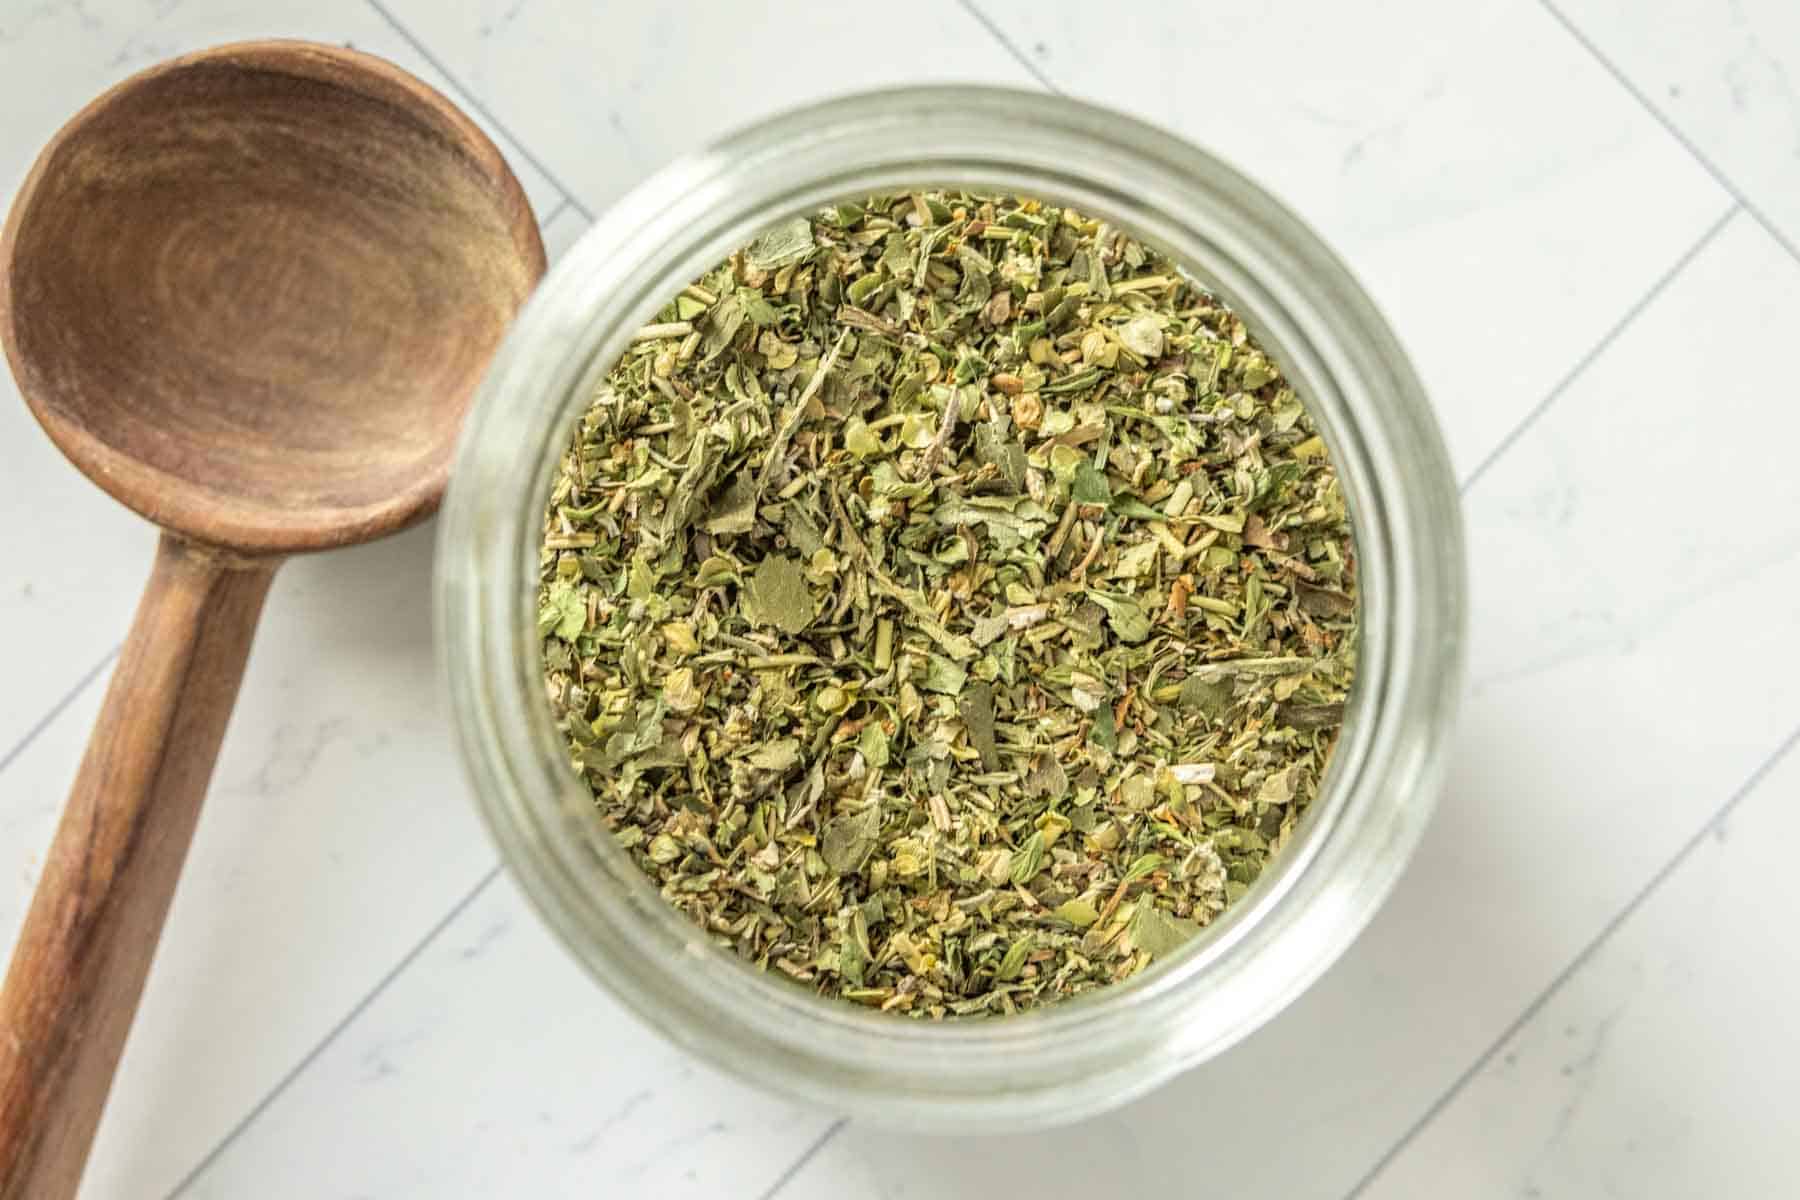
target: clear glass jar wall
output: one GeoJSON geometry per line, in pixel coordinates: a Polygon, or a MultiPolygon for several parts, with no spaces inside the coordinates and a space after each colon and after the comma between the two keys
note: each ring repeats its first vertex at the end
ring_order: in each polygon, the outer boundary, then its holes
{"type": "Polygon", "coordinates": [[[547,277],[494,362],[469,422],[441,522],[437,592],[440,650],[464,758],[485,819],[509,868],[572,954],[648,1023],[704,1058],[757,1084],[885,1124],[959,1131],[1014,1129],[1070,1120],[1122,1103],[1220,1052],[1275,1015],[1345,950],[1388,893],[1422,832],[1434,798],[1461,678],[1464,580],[1458,499],[1445,452],[1417,377],[1393,334],[1345,267],[1305,225],[1245,176],[1205,152],[1135,120],[1059,97],[992,89],[924,88],[858,95],[776,117],[664,169],[608,211],[547,277]],[[1233,307],[1281,365],[1322,430],[1344,486],[1358,551],[1361,650],[1350,710],[1324,784],[1295,837],[1247,894],[1175,958],[1127,982],[1023,1016],[927,1024],[821,999],[707,944],[699,930],[665,902],[600,825],[586,789],[571,772],[544,695],[535,606],[542,514],[552,472],[576,419],[634,331],[683,286],[779,220],[842,198],[926,186],[962,187],[1039,197],[1103,217],[1168,254],[1233,307]]]}

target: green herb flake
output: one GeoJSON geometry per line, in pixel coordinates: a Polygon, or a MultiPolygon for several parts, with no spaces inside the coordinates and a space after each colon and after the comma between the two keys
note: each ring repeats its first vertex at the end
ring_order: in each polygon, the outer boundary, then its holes
{"type": "Polygon", "coordinates": [[[913,1019],[1001,1018],[1106,987],[1176,955],[1258,880],[1306,817],[1345,719],[1357,656],[1357,560],[1342,488],[1301,393],[1229,308],[1159,254],[1088,214],[1017,197],[915,190],[785,219],[667,301],[599,384],[565,450],[545,503],[536,613],[551,711],[606,837],[715,946],[821,995],[913,1019]]]}

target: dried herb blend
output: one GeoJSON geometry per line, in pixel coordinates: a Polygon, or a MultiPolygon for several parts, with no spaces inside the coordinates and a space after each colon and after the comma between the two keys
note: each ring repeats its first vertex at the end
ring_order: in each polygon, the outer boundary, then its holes
{"type": "Polygon", "coordinates": [[[547,509],[540,615],[549,698],[603,822],[669,900],[718,942],[825,995],[927,1018],[1019,1011],[1125,978],[1176,950],[1252,884],[1315,793],[1339,725],[1355,662],[1355,607],[1350,529],[1336,475],[1301,403],[1234,314],[1155,254],[1099,220],[1018,198],[926,193],[877,198],[784,223],[687,288],[645,328],[600,388],[564,459],[547,509]]]}

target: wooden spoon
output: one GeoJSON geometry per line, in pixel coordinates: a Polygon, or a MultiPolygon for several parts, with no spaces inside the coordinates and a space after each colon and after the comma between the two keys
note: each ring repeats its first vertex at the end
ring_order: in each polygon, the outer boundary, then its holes
{"type": "Polygon", "coordinates": [[[544,269],[545,256],[526,197],[493,144],[447,100],[387,62],[345,49],[297,42],[253,42],[187,55],[130,78],[85,108],[46,146],[17,197],[0,240],[0,336],[26,402],[58,447],[98,485],[163,529],[152,573],[43,871],[0,997],[0,1198],[50,1200],[74,1195],[206,789],[272,573],[284,556],[380,538],[424,517],[438,505],[462,416],[492,352],[544,269]]]}

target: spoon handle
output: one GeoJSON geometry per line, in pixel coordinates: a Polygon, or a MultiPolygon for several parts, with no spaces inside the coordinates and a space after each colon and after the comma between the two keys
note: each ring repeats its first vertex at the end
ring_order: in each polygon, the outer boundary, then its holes
{"type": "Polygon", "coordinates": [[[122,1051],[237,692],[257,622],[277,560],[231,564],[166,534],[50,850],[0,996],[0,1199],[58,1200],[73,1197],[122,1051]]]}

